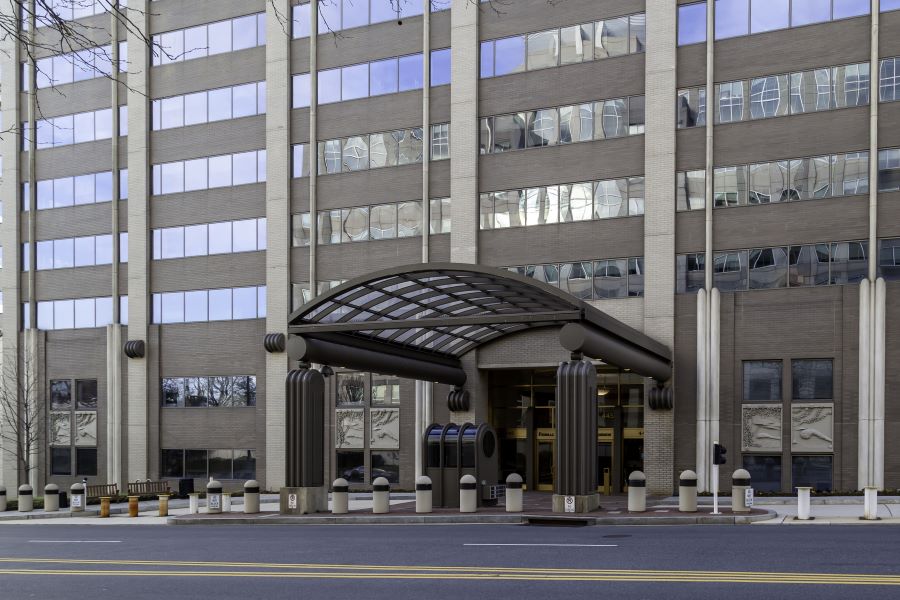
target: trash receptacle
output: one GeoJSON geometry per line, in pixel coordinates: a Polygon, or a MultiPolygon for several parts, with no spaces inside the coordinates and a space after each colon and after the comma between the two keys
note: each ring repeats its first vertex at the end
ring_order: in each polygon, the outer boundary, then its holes
{"type": "Polygon", "coordinates": [[[432,485],[432,500],[434,506],[443,506],[442,481],[442,440],[444,427],[437,424],[432,424],[426,430],[423,442],[425,446],[425,450],[424,454],[425,458],[425,475],[431,479],[432,485]]]}
{"type": "Polygon", "coordinates": [[[194,486],[194,478],[184,478],[178,480],[178,493],[179,497],[186,498],[195,491],[194,486]]]}
{"type": "Polygon", "coordinates": [[[491,427],[484,423],[477,425],[466,423],[461,428],[459,439],[460,469],[461,476],[468,475],[475,477],[477,484],[477,506],[490,505],[496,505],[498,500],[500,487],[498,483],[499,469],[496,435],[491,427]]]}
{"type": "Polygon", "coordinates": [[[441,471],[442,487],[442,507],[457,508],[459,504],[459,480],[461,476],[459,459],[460,449],[459,439],[460,435],[460,426],[450,423],[444,427],[442,435],[442,467],[441,471]]]}

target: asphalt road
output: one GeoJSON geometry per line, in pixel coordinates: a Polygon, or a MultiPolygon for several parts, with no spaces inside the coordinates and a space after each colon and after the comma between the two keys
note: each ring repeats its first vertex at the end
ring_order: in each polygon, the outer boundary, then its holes
{"type": "Polygon", "coordinates": [[[55,525],[0,525],[0,599],[9,600],[32,598],[226,599],[473,598],[475,593],[496,598],[661,598],[672,599],[721,598],[900,598],[900,527],[878,525],[777,527],[741,526],[602,527],[566,528],[504,525],[390,526],[97,526],[55,525]]]}

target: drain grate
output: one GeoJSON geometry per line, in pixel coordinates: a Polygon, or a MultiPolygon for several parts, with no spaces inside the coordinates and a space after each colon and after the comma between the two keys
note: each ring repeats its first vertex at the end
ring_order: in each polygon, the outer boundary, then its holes
{"type": "Polygon", "coordinates": [[[611,534],[607,535],[603,535],[602,537],[608,539],[619,539],[632,537],[632,535],[628,534],[611,534]]]}
{"type": "Polygon", "coordinates": [[[576,518],[566,517],[557,518],[551,517],[528,517],[525,521],[525,525],[536,526],[569,527],[584,527],[589,525],[589,520],[576,518]]]}

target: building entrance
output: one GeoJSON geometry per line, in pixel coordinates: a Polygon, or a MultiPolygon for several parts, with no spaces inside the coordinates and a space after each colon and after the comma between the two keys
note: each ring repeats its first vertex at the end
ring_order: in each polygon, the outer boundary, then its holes
{"type": "MultiPolygon", "coordinates": [[[[526,370],[497,370],[489,372],[489,392],[492,424],[500,439],[500,457],[502,478],[514,472],[523,476],[528,489],[552,491],[555,481],[556,424],[555,415],[556,369],[552,367],[526,370]]],[[[598,413],[597,451],[598,461],[598,492],[606,494],[625,492],[628,472],[643,469],[643,436],[644,378],[606,365],[598,367],[597,405],[598,413]]]]}

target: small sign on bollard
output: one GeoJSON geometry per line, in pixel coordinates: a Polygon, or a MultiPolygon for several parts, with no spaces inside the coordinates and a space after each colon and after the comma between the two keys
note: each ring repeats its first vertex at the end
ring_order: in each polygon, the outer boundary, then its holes
{"type": "Polygon", "coordinates": [[[752,508],[754,500],[754,492],[753,488],[747,488],[745,491],[745,506],[748,508],[752,508]]]}
{"type": "Polygon", "coordinates": [[[221,508],[220,501],[220,494],[210,494],[208,497],[208,508],[215,510],[221,508]]]}
{"type": "Polygon", "coordinates": [[[565,502],[564,511],[567,513],[575,513],[575,496],[565,496],[565,502]]]}
{"type": "Polygon", "coordinates": [[[288,508],[291,509],[297,509],[298,500],[297,499],[297,494],[289,494],[288,497],[288,508]]]}

